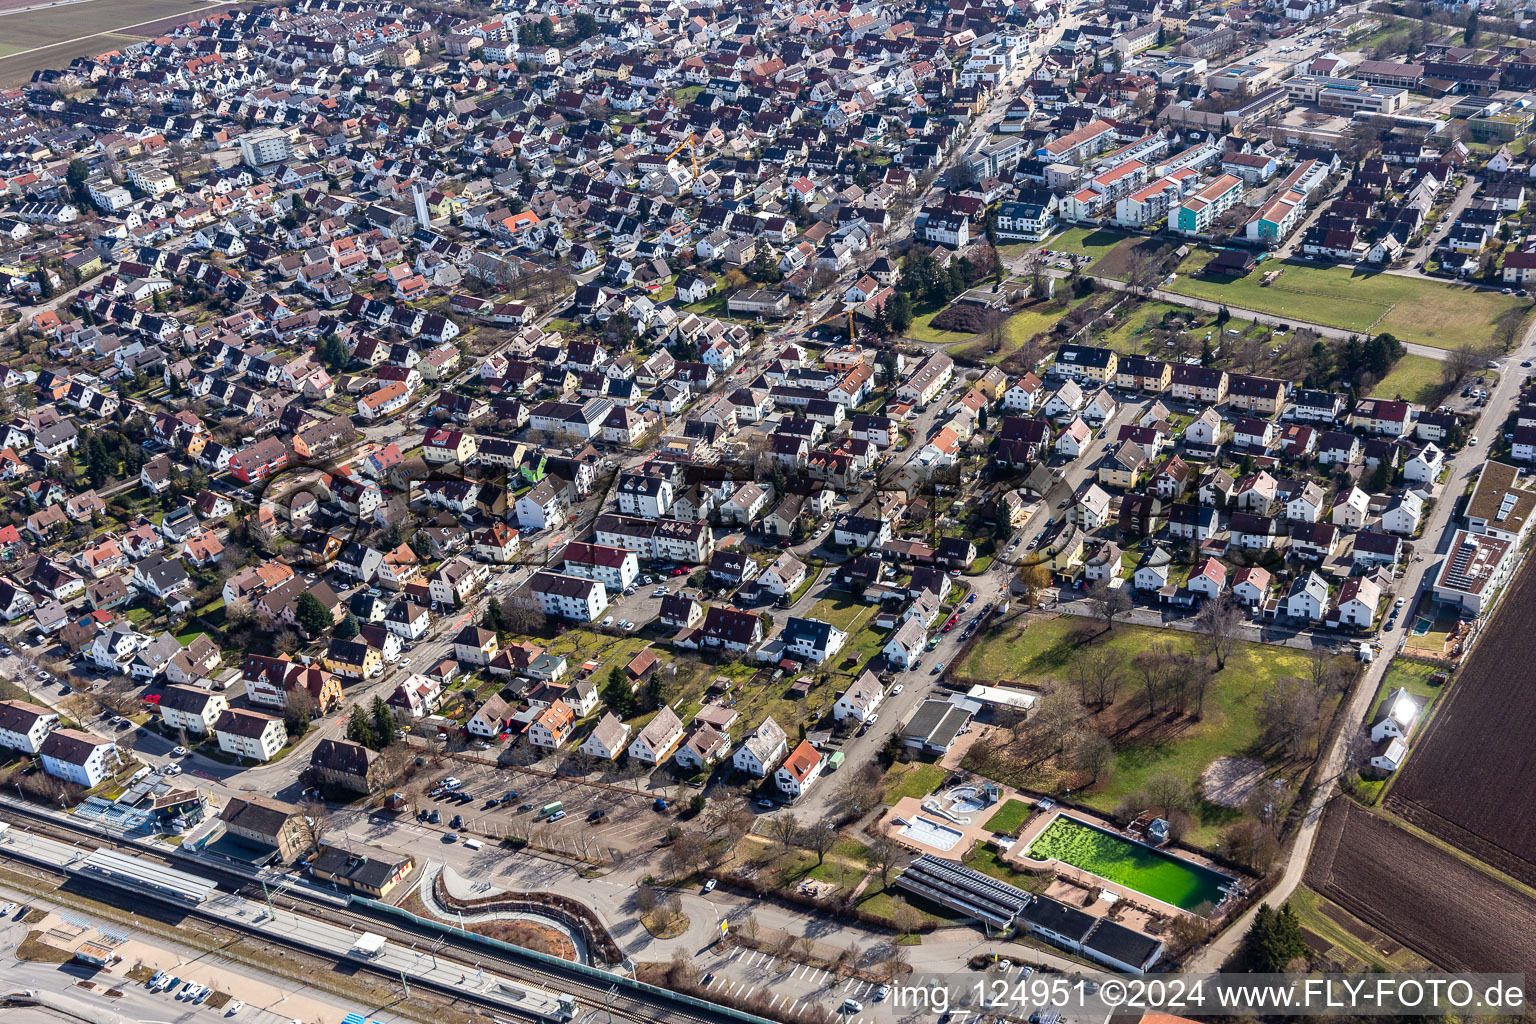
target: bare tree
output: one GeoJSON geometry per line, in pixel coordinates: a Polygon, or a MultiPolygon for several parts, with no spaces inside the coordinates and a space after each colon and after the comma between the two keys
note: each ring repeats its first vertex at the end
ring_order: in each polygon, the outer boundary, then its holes
{"type": "Polygon", "coordinates": [[[1166,649],[1159,645],[1139,652],[1132,658],[1132,663],[1141,682],[1149,713],[1157,714],[1158,704],[1165,688],[1168,672],[1170,667],[1166,649]]]}
{"type": "Polygon", "coordinates": [[[1053,742],[1058,756],[1065,750],[1068,738],[1076,733],[1086,717],[1086,710],[1078,700],[1064,689],[1054,689],[1041,695],[1029,718],[1033,727],[1053,742]]]}
{"type": "Polygon", "coordinates": [[[728,843],[732,845],[749,831],[755,819],[751,812],[741,803],[733,801],[719,801],[711,804],[705,818],[705,829],[711,837],[723,832],[727,838],[728,843]]]}
{"type": "Polygon", "coordinates": [[[1111,587],[1105,579],[1096,584],[1089,592],[1089,604],[1095,616],[1104,622],[1106,631],[1113,630],[1114,620],[1129,611],[1131,606],[1130,596],[1123,587],[1111,587]]]}
{"type": "Polygon", "coordinates": [[[646,884],[641,884],[636,888],[634,898],[637,909],[643,914],[651,913],[656,909],[660,902],[659,892],[653,886],[646,884]]]}
{"type": "Polygon", "coordinates": [[[675,877],[682,878],[692,874],[704,866],[708,855],[708,844],[703,834],[697,831],[685,831],[672,840],[663,859],[663,867],[675,877]]]}
{"type": "Polygon", "coordinates": [[[891,922],[900,934],[912,934],[922,923],[922,914],[910,904],[903,900],[894,902],[891,912],[891,922]]]}
{"type": "Polygon", "coordinates": [[[888,982],[894,982],[904,971],[907,967],[910,956],[910,947],[896,943],[890,943],[885,955],[877,969],[882,977],[888,982]]]}
{"type": "Polygon", "coordinates": [[[1449,391],[1456,386],[1475,369],[1485,361],[1471,345],[1463,345],[1448,352],[1440,367],[1441,383],[1443,389],[1449,391]]]}
{"type": "Polygon", "coordinates": [[[1207,600],[1196,618],[1196,625],[1202,637],[1203,646],[1215,657],[1218,670],[1225,668],[1226,661],[1238,643],[1242,621],[1242,610],[1229,594],[1224,593],[1213,600],[1207,600]]]}
{"type": "Polygon", "coordinates": [[[808,826],[798,838],[799,845],[816,853],[818,866],[823,863],[825,855],[833,848],[838,838],[834,822],[828,818],[808,826]]]}
{"type": "Polygon", "coordinates": [[[769,817],[765,831],[769,836],[779,843],[782,852],[786,854],[793,848],[801,828],[799,821],[792,813],[785,812],[769,817]]]}
{"type": "Polygon", "coordinates": [[[307,854],[313,855],[319,853],[331,829],[330,812],[323,801],[307,799],[299,804],[299,814],[293,819],[292,830],[294,839],[303,847],[307,854]]]}
{"type": "Polygon", "coordinates": [[[1114,760],[1116,752],[1111,741],[1100,733],[1090,730],[1084,730],[1075,735],[1072,751],[1073,766],[1079,770],[1090,772],[1094,783],[1098,782],[1101,776],[1114,760]]]}
{"type": "Polygon", "coordinates": [[[1095,646],[1079,653],[1072,660],[1070,670],[1079,689],[1080,699],[1084,705],[1092,705],[1102,708],[1113,703],[1124,663],[1123,656],[1111,647],[1095,646]]]}
{"type": "Polygon", "coordinates": [[[1307,741],[1317,723],[1319,705],[1317,693],[1306,680],[1287,676],[1278,680],[1262,694],[1256,712],[1256,716],[1268,739],[1277,745],[1289,757],[1298,757],[1306,750],[1307,741]]]}
{"type": "Polygon", "coordinates": [[[880,834],[868,847],[868,859],[878,872],[883,887],[888,885],[890,873],[904,857],[905,849],[887,834],[880,834]]]}
{"type": "Polygon", "coordinates": [[[1189,669],[1186,681],[1188,694],[1194,699],[1195,707],[1194,716],[1198,719],[1203,718],[1203,704],[1211,684],[1214,680],[1215,674],[1210,665],[1202,661],[1192,664],[1189,669]]]}
{"type": "Polygon", "coordinates": [[[1348,676],[1340,670],[1338,661],[1331,651],[1320,648],[1314,648],[1307,653],[1308,665],[1308,678],[1315,692],[1320,694],[1332,686],[1342,686],[1348,676]]]}
{"type": "Polygon", "coordinates": [[[1195,805],[1195,795],[1192,787],[1188,781],[1173,773],[1163,772],[1150,776],[1143,791],[1150,805],[1161,807],[1167,812],[1189,812],[1195,805]]]}

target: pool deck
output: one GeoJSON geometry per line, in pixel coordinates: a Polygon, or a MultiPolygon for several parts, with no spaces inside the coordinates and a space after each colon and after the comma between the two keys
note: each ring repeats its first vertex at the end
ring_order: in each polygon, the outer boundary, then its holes
{"type": "MultiPolygon", "coordinates": [[[[1017,799],[1031,806],[1035,803],[1034,799],[1006,786],[999,786],[999,801],[979,811],[969,813],[973,823],[966,825],[922,809],[924,800],[935,799],[943,794],[937,793],[920,798],[902,797],[874,826],[909,849],[958,862],[967,854],[975,843],[989,841],[993,835],[984,826],[1004,803],[1011,799],[1017,799]],[[951,850],[947,851],[912,841],[911,837],[901,835],[896,820],[911,821],[915,815],[921,815],[962,833],[962,837],[951,850]]],[[[986,780],[978,778],[967,784],[982,785],[986,780]]]]}
{"type": "MultiPolygon", "coordinates": [[[[1031,844],[1059,814],[1102,829],[1132,842],[1139,842],[1126,834],[1111,821],[1075,809],[1069,810],[1057,806],[1047,813],[1032,816],[1013,846],[1002,854],[1003,861],[1017,870],[1034,874],[1053,870],[1060,879],[1069,879],[1085,887],[1090,887],[1113,893],[1122,901],[1159,917],[1189,915],[1189,911],[1098,875],[1092,872],[1054,859],[1036,860],[1024,856],[1031,844]]],[[[1169,855],[1229,876],[1231,870],[1182,849],[1164,849],[1169,855]]]]}
{"type": "Polygon", "coordinates": [[[961,824],[923,810],[921,804],[926,798],[903,797],[889,810],[876,826],[906,848],[959,863],[975,842],[990,838],[991,834],[982,827],[985,819],[991,816],[992,810],[974,815],[980,821],[967,825],[961,824]],[[917,816],[922,816],[961,833],[961,837],[949,851],[914,841],[910,836],[901,835],[897,819],[908,822],[917,816]]]}

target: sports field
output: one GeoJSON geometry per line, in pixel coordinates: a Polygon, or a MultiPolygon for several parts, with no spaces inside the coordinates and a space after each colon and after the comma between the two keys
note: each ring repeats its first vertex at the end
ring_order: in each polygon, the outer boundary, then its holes
{"type": "Polygon", "coordinates": [[[1163,286],[1170,291],[1243,308],[1364,333],[1390,332],[1401,340],[1442,348],[1485,345],[1500,315],[1526,305],[1526,300],[1492,291],[1415,278],[1336,267],[1316,267],[1294,262],[1260,264],[1259,269],[1241,278],[1207,278],[1198,275],[1215,253],[1197,250],[1180,266],[1178,279],[1163,286]],[[1278,269],[1284,272],[1268,286],[1259,284],[1267,272],[1278,269]]]}
{"type": "Polygon", "coordinates": [[[26,83],[36,69],[65,67],[73,58],[119,49],[164,27],[155,23],[169,19],[192,20],[223,5],[198,3],[194,0],[85,0],[75,3],[63,3],[43,8],[0,15],[0,86],[14,86],[26,83]]]}

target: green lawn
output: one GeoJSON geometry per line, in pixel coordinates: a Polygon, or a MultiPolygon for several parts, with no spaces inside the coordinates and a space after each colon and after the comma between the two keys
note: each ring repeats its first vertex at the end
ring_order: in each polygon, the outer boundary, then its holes
{"type": "Polygon", "coordinates": [[[1180,266],[1178,278],[1167,290],[1229,305],[1365,333],[1390,332],[1402,340],[1443,348],[1485,344],[1498,318],[1509,310],[1526,306],[1525,300],[1491,291],[1342,267],[1316,267],[1294,262],[1268,263],[1243,278],[1204,278],[1197,274],[1214,256],[1214,252],[1196,251],[1180,266]],[[1268,286],[1260,286],[1265,271],[1283,268],[1283,274],[1268,286]]]}
{"type": "Polygon", "coordinates": [[[942,307],[915,316],[905,335],[919,341],[928,343],[945,344],[967,341],[972,335],[967,332],[948,331],[931,327],[931,322],[943,309],[942,307]]]}
{"type": "Polygon", "coordinates": [[[870,617],[876,609],[877,605],[864,603],[845,591],[834,591],[831,596],[821,598],[812,607],[807,617],[819,619],[847,632],[853,632],[858,624],[870,617]]]}
{"type": "Polygon", "coordinates": [[[1097,228],[1075,227],[1067,230],[1042,244],[1038,248],[1090,257],[1090,262],[1106,254],[1122,241],[1131,236],[1112,231],[1097,228]]]}
{"type": "Polygon", "coordinates": [[[1044,876],[1030,874],[1016,870],[1003,861],[998,850],[991,843],[978,843],[963,858],[963,862],[966,866],[1028,891],[1037,892],[1044,888],[1047,880],[1044,876]]]}
{"type": "Polygon", "coordinates": [[[678,89],[673,92],[673,99],[680,106],[684,106],[692,101],[704,91],[704,87],[699,85],[690,85],[678,89]]]}
{"type": "Polygon", "coordinates": [[[893,805],[904,797],[922,798],[933,792],[940,785],[948,771],[937,764],[918,762],[893,765],[885,777],[885,788],[884,803],[893,805]]]}
{"type": "Polygon", "coordinates": [[[1408,354],[1400,359],[1389,374],[1376,384],[1369,393],[1371,397],[1393,398],[1400,397],[1411,402],[1423,404],[1431,402],[1435,398],[1441,379],[1441,361],[1427,356],[1408,354]]]}
{"type": "Polygon", "coordinates": [[[729,292],[723,291],[714,294],[699,302],[687,305],[684,309],[691,312],[719,319],[729,319],[729,313],[727,307],[729,292]]]}
{"type": "Polygon", "coordinates": [[[1422,702],[1426,711],[1443,691],[1445,687],[1430,682],[1431,677],[1442,670],[1431,664],[1398,657],[1393,660],[1384,678],[1367,721],[1374,722],[1379,716],[1379,710],[1388,695],[1400,687],[1422,702]]]}
{"type": "MultiPolygon", "coordinates": [[[[1149,728],[1134,720],[1141,692],[1129,663],[1136,653],[1162,642],[1176,651],[1197,652],[1199,637],[1187,632],[1119,624],[1110,636],[1094,642],[1119,652],[1127,661],[1115,705],[1099,715],[1112,716],[1134,732],[1115,736],[1116,757],[1108,777],[1072,797],[1101,810],[1112,812],[1123,798],[1140,790],[1152,775],[1169,772],[1194,783],[1212,762],[1223,755],[1263,756],[1262,731],[1254,713],[1266,688],[1284,676],[1308,676],[1307,656],[1299,650],[1262,644],[1240,643],[1207,691],[1202,719],[1183,718],[1171,724],[1161,712],[1149,728]]],[[[1032,622],[1017,640],[1010,629],[979,644],[959,670],[965,676],[1037,684],[1066,681],[1079,630],[1097,631],[1099,623],[1079,617],[1064,616],[1032,622]]],[[[1202,827],[1192,838],[1197,842],[1214,840],[1220,826],[1229,822],[1234,812],[1206,804],[1197,816],[1202,827]]]]}
{"type": "Polygon", "coordinates": [[[987,830],[996,833],[1014,834],[1027,821],[1032,812],[1029,805],[1019,799],[1008,799],[1001,806],[985,824],[987,830]]]}

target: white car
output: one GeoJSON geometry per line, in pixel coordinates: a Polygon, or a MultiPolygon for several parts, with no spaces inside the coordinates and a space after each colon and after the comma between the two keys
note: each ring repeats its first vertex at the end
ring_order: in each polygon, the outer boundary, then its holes
{"type": "Polygon", "coordinates": [[[606,616],[600,624],[603,627],[610,627],[614,624],[614,620],[613,616],[606,616]]]}
{"type": "Polygon", "coordinates": [[[176,994],[176,999],[181,1000],[189,998],[192,994],[199,986],[194,982],[186,980],[176,994]]]}
{"type": "Polygon", "coordinates": [[[187,756],[189,752],[188,749],[183,746],[178,745],[171,750],[171,755],[178,758],[187,756]]]}
{"type": "Polygon", "coordinates": [[[226,1011],[226,1016],[231,1016],[237,1014],[244,1005],[242,1001],[238,1000],[234,1000],[229,1006],[226,1011]]]}
{"type": "Polygon", "coordinates": [[[709,878],[705,883],[702,890],[703,893],[710,893],[716,888],[717,880],[713,878],[709,878]]]}
{"type": "Polygon", "coordinates": [[[904,686],[903,684],[896,684],[891,691],[892,696],[898,695],[903,692],[904,686]]]}
{"type": "Polygon", "coordinates": [[[14,902],[9,902],[0,907],[0,918],[7,917],[11,915],[16,909],[18,905],[14,902]]]}
{"type": "Polygon", "coordinates": [[[181,774],[182,770],[180,766],[174,764],[166,767],[161,770],[161,774],[164,776],[175,776],[181,774]]]}
{"type": "Polygon", "coordinates": [[[1480,445],[1480,438],[1476,435],[1472,435],[1469,440],[1469,445],[1474,447],[1480,445]]]}

